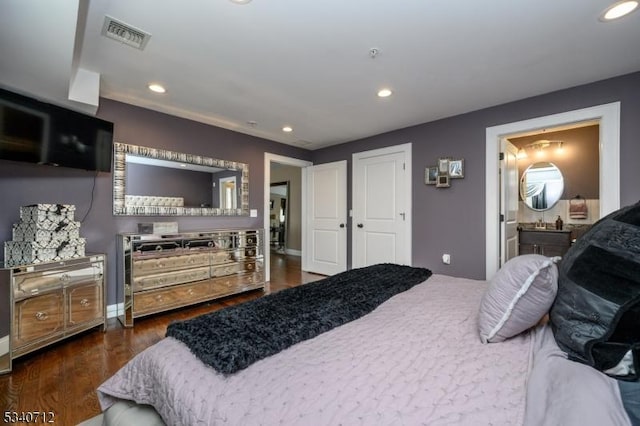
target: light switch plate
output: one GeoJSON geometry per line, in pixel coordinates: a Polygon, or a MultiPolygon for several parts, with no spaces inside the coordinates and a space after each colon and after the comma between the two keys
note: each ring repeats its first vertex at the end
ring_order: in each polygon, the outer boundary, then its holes
{"type": "Polygon", "coordinates": [[[258,215],[258,210],[256,209],[250,209],[250,217],[257,217],[258,215]]]}

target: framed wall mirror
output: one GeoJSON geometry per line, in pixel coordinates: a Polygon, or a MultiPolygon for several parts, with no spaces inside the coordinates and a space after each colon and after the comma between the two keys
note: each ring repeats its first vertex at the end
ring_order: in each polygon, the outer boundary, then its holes
{"type": "Polygon", "coordinates": [[[537,162],[529,166],[524,172],[521,178],[520,185],[520,195],[525,204],[531,209],[537,211],[543,211],[551,209],[561,199],[564,189],[564,179],[562,174],[558,167],[554,164],[549,162],[537,162]]]}
{"type": "Polygon", "coordinates": [[[249,216],[249,176],[248,165],[243,163],[122,143],[114,143],[113,192],[113,214],[128,216],[249,216]]]}

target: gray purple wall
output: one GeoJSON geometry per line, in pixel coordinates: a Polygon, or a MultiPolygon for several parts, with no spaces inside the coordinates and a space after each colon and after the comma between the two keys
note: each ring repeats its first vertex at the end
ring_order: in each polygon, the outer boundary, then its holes
{"type": "MultiPolygon", "coordinates": [[[[638,164],[640,157],[640,72],[530,98],[419,125],[315,151],[312,160],[316,164],[342,160],[348,160],[349,189],[351,185],[351,159],[353,153],[410,142],[412,143],[413,173],[412,205],[413,215],[413,265],[430,268],[433,272],[479,279],[485,279],[485,162],[486,128],[533,118],[619,101],[621,105],[620,154],[621,206],[628,205],[640,200],[640,168],[638,164]],[[450,188],[442,189],[424,185],[424,168],[435,164],[439,157],[465,158],[465,178],[455,180],[450,188]],[[450,253],[452,258],[450,266],[441,262],[442,253],[450,253]]],[[[348,191],[348,204],[351,209],[351,191],[348,191]]]]}
{"type": "Polygon", "coordinates": [[[213,203],[211,174],[195,171],[133,163],[128,163],[125,185],[127,195],[140,195],[170,197],[183,197],[185,207],[197,207],[205,204],[210,207],[213,203]]]}
{"type": "Polygon", "coordinates": [[[106,253],[108,261],[107,272],[108,289],[107,300],[108,305],[116,303],[116,234],[124,232],[136,232],[138,222],[161,221],[178,221],[180,230],[256,227],[263,227],[264,152],[308,160],[312,157],[310,151],[168,115],[105,99],[101,99],[97,117],[114,122],[114,141],[195,154],[247,163],[249,167],[249,208],[258,210],[258,217],[228,217],[224,218],[208,217],[114,217],[112,213],[112,175],[108,173],[98,173],[80,170],[6,161],[0,161],[0,242],[11,240],[11,224],[19,222],[19,206],[38,203],[56,203],[77,205],[76,220],[80,220],[86,215],[79,234],[87,240],[86,253],[106,253]]]}
{"type": "MultiPolygon", "coordinates": [[[[621,205],[627,205],[640,200],[640,169],[637,165],[640,150],[640,72],[481,110],[395,131],[313,152],[171,116],[101,98],[98,117],[115,122],[115,141],[244,162],[249,164],[250,190],[250,209],[258,209],[258,217],[230,217],[226,218],[194,217],[176,217],[181,230],[245,227],[262,227],[263,205],[264,152],[313,161],[317,164],[345,159],[349,162],[349,177],[351,172],[351,155],[357,152],[409,142],[413,142],[413,265],[431,268],[434,272],[473,278],[485,278],[485,131],[488,127],[617,101],[621,101],[621,205]],[[424,185],[424,168],[435,164],[438,157],[465,158],[465,178],[456,180],[448,190],[424,185]],[[452,263],[448,266],[442,264],[440,258],[443,251],[452,254],[452,263]]],[[[116,234],[135,231],[138,222],[156,220],[175,220],[171,218],[116,217],[112,215],[112,174],[0,161],[0,241],[11,240],[11,225],[19,220],[19,206],[37,203],[61,203],[77,205],[77,221],[85,217],[80,234],[87,239],[87,252],[105,252],[108,257],[108,305],[116,302],[115,274],[116,234]]],[[[349,182],[348,197],[350,205],[351,195],[349,182]]]]}

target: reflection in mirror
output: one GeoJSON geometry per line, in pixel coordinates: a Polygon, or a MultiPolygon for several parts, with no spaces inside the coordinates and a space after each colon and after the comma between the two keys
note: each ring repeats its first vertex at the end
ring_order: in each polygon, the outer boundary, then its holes
{"type": "Polygon", "coordinates": [[[289,181],[270,183],[270,218],[271,244],[272,248],[281,253],[286,253],[286,237],[289,227],[289,203],[286,201],[290,198],[289,181]]]}
{"type": "Polygon", "coordinates": [[[225,209],[237,209],[237,199],[236,180],[236,176],[231,176],[229,177],[224,177],[219,179],[219,186],[220,190],[219,194],[220,204],[220,208],[225,209]]]}
{"type": "Polygon", "coordinates": [[[114,143],[113,202],[114,215],[195,216],[223,216],[248,215],[248,164],[216,159],[201,156],[120,143],[114,143]]]}
{"type": "Polygon", "coordinates": [[[538,211],[543,211],[551,209],[560,199],[564,190],[564,182],[562,174],[556,165],[549,162],[539,162],[531,165],[526,169],[522,176],[520,184],[520,194],[522,199],[529,208],[538,211]]]}
{"type": "MultiPolygon", "coordinates": [[[[7,276],[9,274],[4,274],[3,277],[7,277],[0,280],[0,374],[11,370],[11,327],[12,321],[11,314],[13,310],[12,305],[11,295],[13,292],[12,283],[12,279],[7,276]]],[[[0,262],[0,268],[4,265],[0,262]]]]}

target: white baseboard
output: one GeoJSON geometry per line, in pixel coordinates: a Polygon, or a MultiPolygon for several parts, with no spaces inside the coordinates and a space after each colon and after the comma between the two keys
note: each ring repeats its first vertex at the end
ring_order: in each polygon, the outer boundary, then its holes
{"type": "Polygon", "coordinates": [[[107,308],[107,319],[117,317],[118,313],[119,310],[123,310],[124,306],[124,303],[120,303],[118,304],[108,305],[107,308]]]}
{"type": "Polygon", "coordinates": [[[4,355],[8,353],[9,353],[9,335],[1,337],[0,340],[0,356],[4,355]]]}
{"type": "Polygon", "coordinates": [[[302,254],[301,250],[287,249],[286,250],[286,254],[296,256],[301,256],[302,254]]]}

